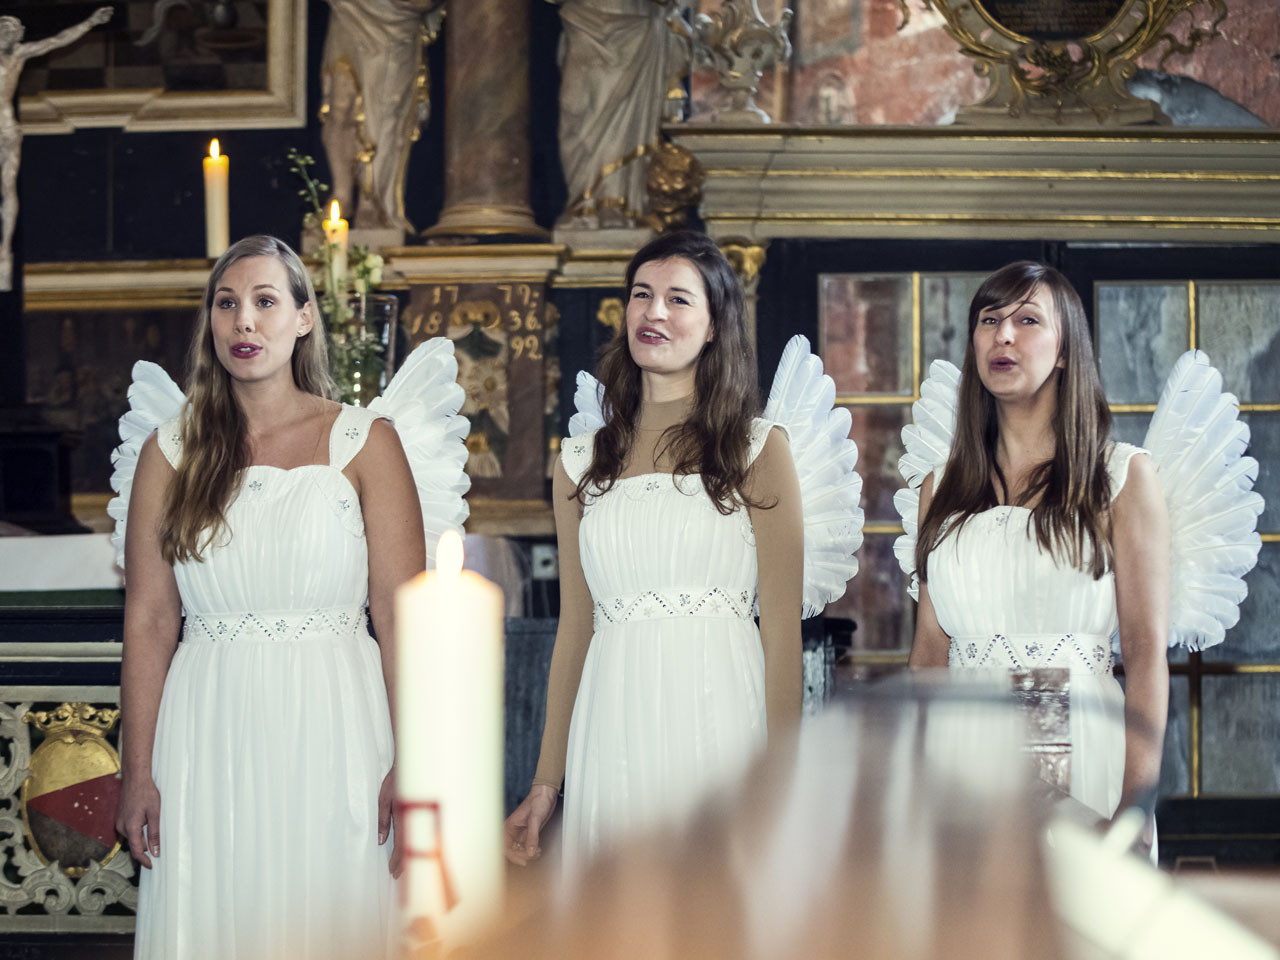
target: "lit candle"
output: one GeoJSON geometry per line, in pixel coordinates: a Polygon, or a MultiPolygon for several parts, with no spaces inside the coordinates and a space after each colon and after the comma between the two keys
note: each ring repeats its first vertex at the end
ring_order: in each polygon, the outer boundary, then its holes
{"type": "Polygon", "coordinates": [[[462,569],[462,539],[449,530],[439,539],[436,570],[422,573],[398,589],[396,599],[397,680],[396,684],[398,827],[405,860],[401,894],[407,923],[424,918],[447,947],[466,942],[493,920],[500,905],[504,866],[502,846],[504,744],[503,711],[503,599],[501,589],[475,572],[462,569]]]}
{"type": "Polygon", "coordinates": [[[335,282],[340,282],[345,278],[347,271],[348,239],[348,222],[341,218],[339,204],[336,199],[331,202],[330,218],[323,221],[322,226],[327,242],[333,245],[333,273],[335,282]]]}
{"type": "Polygon", "coordinates": [[[203,168],[205,195],[206,253],[209,258],[218,258],[229,246],[229,201],[228,186],[229,158],[219,150],[219,142],[216,138],[211,141],[209,156],[203,159],[203,168]]]}

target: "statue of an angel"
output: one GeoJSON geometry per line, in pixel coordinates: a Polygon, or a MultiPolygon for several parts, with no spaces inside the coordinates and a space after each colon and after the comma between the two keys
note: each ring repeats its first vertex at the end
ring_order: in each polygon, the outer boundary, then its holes
{"type": "Polygon", "coordinates": [[[27,60],[38,57],[76,41],[94,27],[107,22],[114,14],[111,6],[102,6],[83,21],[43,40],[23,43],[24,29],[22,22],[13,16],[0,16],[0,291],[12,291],[12,241],[18,214],[17,177],[20,162],[21,130],[15,113],[14,100],[20,74],[27,60]]]}

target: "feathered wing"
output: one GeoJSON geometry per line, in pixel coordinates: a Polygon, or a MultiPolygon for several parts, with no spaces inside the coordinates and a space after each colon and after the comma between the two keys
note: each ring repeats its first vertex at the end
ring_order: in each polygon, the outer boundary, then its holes
{"type": "Polygon", "coordinates": [[[785,428],[801,489],[804,524],[804,562],[803,617],[817,616],[827,604],[839,598],[859,569],[855,553],[862,544],[863,511],[860,507],[862,480],[856,469],[858,450],[850,436],[851,418],[847,409],[835,407],[835,386],[831,378],[823,373],[822,361],[811,353],[808,339],[796,335],[786,344],[762,417],[785,428]]]}
{"type": "Polygon", "coordinates": [[[383,394],[368,405],[370,410],[391,417],[410,464],[422,510],[426,539],[427,566],[433,567],[438,539],[447,528],[460,532],[470,510],[464,498],[471,482],[464,469],[468,454],[465,442],[471,428],[468,420],[458,413],[466,396],[457,381],[457,367],[452,341],[442,337],[425,341],[412,352],[388,384],[383,394]]]}
{"type": "Polygon", "coordinates": [[[894,503],[901,517],[904,533],[895,541],[894,552],[903,571],[909,578],[908,592],[913,599],[918,599],[919,580],[915,564],[921,484],[930,473],[937,473],[947,462],[954,437],[960,377],[960,370],[947,360],[936,360],[930,366],[929,375],[921,384],[920,399],[912,405],[913,423],[903,428],[902,435],[905,451],[899,462],[899,470],[908,485],[895,494],[894,503]]]}
{"type": "Polygon", "coordinates": [[[119,420],[119,434],[121,442],[112,455],[113,472],[110,483],[116,496],[108,502],[107,513],[116,522],[111,542],[115,548],[117,565],[124,570],[127,516],[132,487],[142,446],[150,435],[162,424],[179,416],[185,402],[185,396],[168,374],[157,364],[139,360],[132,369],[132,381],[127,394],[130,408],[119,420]]]}
{"type": "Polygon", "coordinates": [[[592,375],[584,370],[577,374],[574,401],[576,413],[569,420],[569,433],[572,438],[604,427],[603,408],[603,385],[592,375]]]}
{"type": "Polygon", "coordinates": [[[1262,496],[1252,490],[1258,475],[1258,461],[1244,455],[1250,440],[1249,426],[1238,419],[1238,399],[1222,390],[1222,378],[1204,352],[1188,351],[1177,361],[1162,393],[1145,440],[1168,508],[1171,537],[1171,571],[1170,646],[1179,645],[1198,651],[1222,642],[1226,631],[1239,620],[1239,605],[1248,593],[1243,578],[1256,565],[1261,543],[1256,527],[1264,505],[1262,496]]]}

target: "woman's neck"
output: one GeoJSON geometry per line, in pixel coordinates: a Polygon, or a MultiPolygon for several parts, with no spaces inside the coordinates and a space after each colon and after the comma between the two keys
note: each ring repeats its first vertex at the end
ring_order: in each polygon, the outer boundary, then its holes
{"type": "Polygon", "coordinates": [[[231,387],[233,396],[243,414],[248,433],[252,435],[270,431],[284,424],[288,424],[308,415],[324,403],[323,399],[300,389],[290,377],[287,381],[279,381],[248,383],[232,382],[231,387]]]}
{"type": "Polygon", "coordinates": [[[686,420],[693,407],[694,396],[689,394],[662,401],[642,400],[636,422],[637,429],[663,431],[686,420]]]}
{"type": "Polygon", "coordinates": [[[1050,394],[1035,402],[1027,404],[1005,404],[997,402],[998,437],[996,447],[997,462],[1011,482],[1030,469],[1054,456],[1056,443],[1052,419],[1057,398],[1050,394]]]}

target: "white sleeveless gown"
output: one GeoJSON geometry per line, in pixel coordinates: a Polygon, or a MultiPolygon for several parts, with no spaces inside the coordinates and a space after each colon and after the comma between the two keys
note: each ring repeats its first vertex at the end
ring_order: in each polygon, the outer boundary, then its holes
{"type": "MultiPolygon", "coordinates": [[[[940,626],[951,638],[948,662],[952,672],[982,669],[1057,667],[1070,670],[1071,795],[1103,816],[1112,816],[1120,799],[1125,751],[1122,690],[1113,675],[1111,639],[1118,625],[1113,573],[1094,581],[1090,574],[1058,563],[1038,546],[1033,531],[1028,532],[1029,511],[1023,507],[999,506],[970,518],[957,534],[948,535],[928,556],[928,590],[940,626]]],[[[1107,463],[1113,497],[1123,487],[1131,457],[1145,451],[1129,444],[1114,443],[1107,463]]]]}
{"type": "MultiPolygon", "coordinates": [[[[361,449],[376,414],[344,406],[330,434],[329,463],[287,470],[252,465],[228,511],[231,541],[207,551],[204,562],[174,567],[186,618],[183,635],[167,675],[157,725],[152,771],[161,796],[161,855],[142,876],[135,951],[136,960],[380,960],[387,954],[397,918],[394,886],[387,867],[391,844],[377,845],[377,795],[393,757],[389,710],[378,650],[367,628],[368,558],[359,499],[341,470],[361,449]]],[[[180,457],[176,420],[159,428],[160,447],[173,464],[180,457]]]]}
{"type": "MultiPolygon", "coordinates": [[[[571,878],[589,857],[647,830],[682,821],[713,790],[736,782],[766,741],[764,665],[760,635],[753,618],[757,589],[757,563],[752,525],[745,508],[722,516],[705,492],[700,477],[654,473],[620,480],[604,495],[587,498],[579,533],[581,563],[594,604],[594,629],[572,715],[566,764],[563,846],[566,871],[571,878]]],[[[569,477],[576,483],[589,465],[595,431],[564,441],[562,456],[569,477]]],[[[752,427],[752,460],[758,454],[772,424],[758,419],[752,427]]]]}

